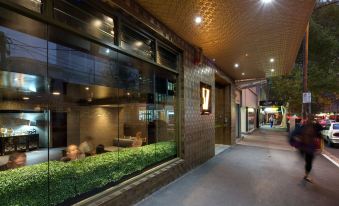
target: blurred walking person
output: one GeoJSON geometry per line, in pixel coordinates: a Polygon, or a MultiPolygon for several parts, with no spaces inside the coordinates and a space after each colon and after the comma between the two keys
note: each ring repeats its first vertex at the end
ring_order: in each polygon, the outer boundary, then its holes
{"type": "Polygon", "coordinates": [[[307,182],[312,182],[311,178],[309,177],[310,171],[311,173],[314,158],[316,153],[321,151],[323,146],[321,135],[321,131],[322,129],[321,125],[317,123],[313,123],[311,117],[309,117],[300,128],[297,128],[291,135],[290,144],[298,149],[300,153],[304,158],[305,162],[305,171],[304,180],[309,181],[307,182]]]}

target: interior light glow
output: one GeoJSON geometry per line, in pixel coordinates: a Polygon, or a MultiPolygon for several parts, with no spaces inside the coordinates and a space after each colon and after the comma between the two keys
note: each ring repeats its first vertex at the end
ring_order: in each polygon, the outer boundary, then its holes
{"type": "Polygon", "coordinates": [[[202,17],[198,16],[196,17],[195,18],[195,22],[196,24],[200,24],[202,21],[202,17]]]}
{"type": "Polygon", "coordinates": [[[246,53],[245,56],[248,57],[248,53],[246,53]]]}
{"type": "Polygon", "coordinates": [[[276,69],[271,69],[271,72],[274,72],[275,70],[276,69]]]}
{"type": "Polygon", "coordinates": [[[31,98],[27,97],[23,97],[22,99],[25,100],[29,100],[31,98]]]}
{"type": "Polygon", "coordinates": [[[244,76],[245,74],[243,71],[242,75],[244,76]]]}
{"type": "Polygon", "coordinates": [[[85,90],[89,90],[89,87],[85,87],[85,90]]]}
{"type": "Polygon", "coordinates": [[[106,52],[107,54],[111,52],[110,51],[109,49],[106,49],[106,52]]]}
{"type": "Polygon", "coordinates": [[[273,0],[261,0],[261,2],[265,4],[270,3],[272,3],[273,0]]]}
{"type": "Polygon", "coordinates": [[[60,92],[56,91],[52,92],[52,94],[56,96],[60,95],[60,92]]]}
{"type": "Polygon", "coordinates": [[[143,42],[139,41],[136,41],[135,44],[135,46],[139,47],[143,45],[143,42]]]}
{"type": "Polygon", "coordinates": [[[131,93],[127,92],[127,95],[130,96],[130,94],[131,93]]]}
{"type": "Polygon", "coordinates": [[[268,113],[272,113],[277,112],[279,108],[273,107],[268,107],[263,110],[268,113]]]}
{"type": "Polygon", "coordinates": [[[213,59],[214,63],[216,60],[214,57],[213,59]]]}
{"type": "Polygon", "coordinates": [[[275,61],[274,58],[271,58],[270,61],[272,63],[275,61]]]}
{"type": "Polygon", "coordinates": [[[233,65],[235,66],[233,67],[238,68],[239,66],[239,64],[237,63],[233,65]]]}
{"type": "Polygon", "coordinates": [[[102,21],[100,20],[94,20],[93,23],[94,26],[97,27],[101,27],[102,25],[102,21]]]}

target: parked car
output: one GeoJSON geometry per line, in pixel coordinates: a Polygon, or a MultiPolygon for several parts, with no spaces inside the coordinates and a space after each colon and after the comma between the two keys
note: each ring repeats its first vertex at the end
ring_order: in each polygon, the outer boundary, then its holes
{"type": "Polygon", "coordinates": [[[329,146],[331,146],[333,144],[339,144],[339,122],[333,122],[325,126],[324,130],[321,131],[323,137],[329,146]]]}

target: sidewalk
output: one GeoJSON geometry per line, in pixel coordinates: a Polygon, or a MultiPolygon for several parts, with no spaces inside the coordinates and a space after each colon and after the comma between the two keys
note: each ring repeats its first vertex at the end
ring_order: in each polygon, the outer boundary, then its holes
{"type": "Polygon", "coordinates": [[[137,204],[139,206],[163,205],[174,206],[190,206],[223,205],[238,206],[267,205],[290,206],[298,205],[327,206],[338,205],[339,197],[339,169],[333,164],[323,157],[319,156],[315,159],[313,170],[311,174],[315,182],[312,184],[302,180],[304,173],[304,163],[296,151],[288,145],[284,132],[265,130],[260,129],[248,136],[239,144],[219,154],[206,163],[187,174],[173,183],[159,190],[149,197],[137,204]]]}

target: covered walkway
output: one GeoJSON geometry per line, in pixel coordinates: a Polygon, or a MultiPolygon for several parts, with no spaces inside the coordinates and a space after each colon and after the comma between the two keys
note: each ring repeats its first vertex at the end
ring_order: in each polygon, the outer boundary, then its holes
{"type": "Polygon", "coordinates": [[[313,170],[311,174],[314,181],[314,183],[305,182],[302,178],[304,173],[304,164],[298,153],[286,143],[286,132],[261,129],[248,136],[237,145],[232,147],[216,156],[212,159],[184,176],[173,183],[161,189],[137,204],[138,206],[171,205],[203,206],[208,205],[230,205],[234,206],[239,205],[279,205],[284,206],[289,205],[309,205],[330,206],[338,205],[339,199],[339,180],[338,176],[339,168],[322,156],[318,156],[315,160],[313,170]]]}

